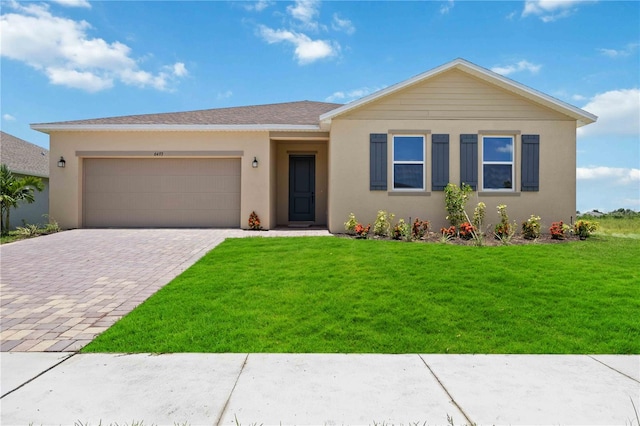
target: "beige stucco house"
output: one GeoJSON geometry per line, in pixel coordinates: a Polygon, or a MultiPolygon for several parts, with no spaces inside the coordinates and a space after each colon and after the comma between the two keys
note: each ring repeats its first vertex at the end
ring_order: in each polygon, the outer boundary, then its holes
{"type": "Polygon", "coordinates": [[[597,121],[594,115],[462,59],[458,59],[345,105],[308,101],[174,113],[140,115],[31,125],[33,129],[50,134],[51,166],[51,213],[64,228],[98,227],[247,227],[249,214],[255,210],[267,230],[278,226],[307,225],[327,226],[331,232],[343,232],[343,224],[352,211],[363,224],[374,220],[378,209],[393,212],[397,218],[428,218],[435,228],[446,225],[443,188],[448,183],[469,183],[475,190],[469,209],[482,200],[487,206],[489,222],[496,223],[495,205],[507,204],[511,218],[520,221],[536,213],[546,223],[562,220],[569,222],[576,212],[576,128],[597,121]],[[55,165],[63,156],[66,168],[55,165]]]}

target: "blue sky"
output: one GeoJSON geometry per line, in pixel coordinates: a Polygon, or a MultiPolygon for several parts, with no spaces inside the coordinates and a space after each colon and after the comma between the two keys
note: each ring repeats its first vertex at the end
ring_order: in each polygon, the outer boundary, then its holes
{"type": "Polygon", "coordinates": [[[640,209],[640,1],[527,0],[523,1],[293,1],[194,1],[102,1],[71,0],[18,2],[1,0],[1,130],[48,148],[48,136],[29,129],[31,123],[305,100],[346,103],[460,57],[598,115],[598,122],[578,130],[578,210],[640,209]]]}

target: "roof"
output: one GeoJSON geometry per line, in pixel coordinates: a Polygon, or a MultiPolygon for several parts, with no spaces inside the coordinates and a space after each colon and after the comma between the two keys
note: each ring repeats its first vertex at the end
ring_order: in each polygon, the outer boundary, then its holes
{"type": "Polygon", "coordinates": [[[49,177],[49,150],[26,141],[4,132],[0,131],[0,161],[8,167],[13,173],[43,177],[49,177]]]}
{"type": "Polygon", "coordinates": [[[32,129],[47,133],[54,131],[108,130],[155,130],[178,131],[182,130],[205,131],[209,130],[226,131],[316,131],[330,127],[331,120],[358,108],[439,75],[453,69],[457,69],[510,92],[523,97],[534,103],[551,109],[575,119],[577,128],[597,121],[597,116],[479,66],[462,59],[457,59],[448,63],[347,104],[341,104],[306,101],[179,112],[123,116],[117,117],[46,123],[31,124],[32,129]]]}
{"type": "Polygon", "coordinates": [[[517,82],[460,58],[450,62],[364,97],[343,106],[327,112],[320,116],[321,123],[330,123],[332,119],[402,90],[453,69],[459,70],[513,93],[526,98],[531,101],[566,115],[576,120],[576,126],[580,127],[594,122],[598,119],[595,115],[517,82]]]}
{"type": "Polygon", "coordinates": [[[46,132],[53,130],[132,130],[148,128],[152,126],[166,130],[185,130],[189,128],[203,130],[319,130],[319,116],[343,105],[339,104],[309,101],[294,102],[190,111],[181,112],[135,115],[49,123],[40,123],[31,125],[33,129],[46,132]]]}

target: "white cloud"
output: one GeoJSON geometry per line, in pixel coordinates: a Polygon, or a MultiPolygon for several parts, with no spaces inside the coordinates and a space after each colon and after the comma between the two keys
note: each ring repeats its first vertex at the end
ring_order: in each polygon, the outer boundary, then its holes
{"type": "Polygon", "coordinates": [[[346,92],[342,91],[338,91],[327,97],[325,99],[326,102],[340,102],[347,103],[383,89],[385,86],[381,87],[375,88],[364,87],[356,89],[351,90],[346,92]]]}
{"type": "Polygon", "coordinates": [[[0,16],[0,28],[2,39],[2,56],[25,63],[47,75],[51,83],[93,92],[111,88],[116,80],[128,84],[165,90],[178,77],[183,77],[188,72],[181,62],[170,66],[170,71],[153,73],[139,69],[138,62],[131,55],[131,49],[126,45],[117,41],[110,43],[100,38],[90,38],[87,33],[91,28],[90,23],[56,16],[51,13],[47,4],[23,4],[13,1],[6,4],[16,13],[6,13],[0,16]]]}
{"type": "Polygon", "coordinates": [[[450,10],[454,7],[454,0],[446,0],[445,4],[443,4],[441,5],[439,10],[441,15],[448,14],[450,10]]]}
{"type": "Polygon", "coordinates": [[[599,48],[598,51],[602,54],[611,58],[627,57],[634,53],[640,45],[639,43],[629,43],[624,49],[614,50],[616,49],[611,49],[599,48]]]}
{"type": "Polygon", "coordinates": [[[234,93],[230,90],[225,91],[227,92],[221,92],[217,94],[217,99],[220,100],[226,99],[230,98],[233,94],[234,93]]]}
{"type": "Polygon", "coordinates": [[[636,136],[640,137],[640,89],[635,88],[633,89],[626,89],[614,90],[595,95],[582,109],[598,116],[597,122],[578,129],[578,136],[602,135],[609,136],[619,135],[636,136]]]}
{"type": "Polygon", "coordinates": [[[538,73],[542,66],[531,63],[525,60],[522,60],[517,63],[504,66],[497,66],[490,69],[494,72],[503,75],[509,75],[518,72],[527,71],[533,74],[538,73]]]}
{"type": "Polygon", "coordinates": [[[583,101],[587,99],[588,98],[584,96],[579,94],[575,94],[571,96],[572,100],[577,101],[583,101]]]}
{"type": "Polygon", "coordinates": [[[113,78],[102,77],[89,71],[79,71],[72,69],[52,67],[47,67],[45,71],[51,83],[81,89],[90,92],[96,92],[113,87],[113,78]]]}
{"type": "Polygon", "coordinates": [[[582,3],[589,3],[594,1],[592,0],[526,0],[522,15],[524,17],[531,15],[539,16],[542,21],[546,23],[555,21],[562,18],[569,16],[577,10],[576,6],[582,3]]]}
{"type": "Polygon", "coordinates": [[[7,113],[6,113],[1,117],[6,121],[16,121],[16,118],[13,116],[7,113]]]}
{"type": "Polygon", "coordinates": [[[576,170],[576,178],[579,180],[606,180],[613,181],[617,184],[624,185],[635,183],[640,183],[640,169],[632,168],[622,168],[598,166],[590,166],[588,167],[578,167],[576,170]]]}
{"type": "Polygon", "coordinates": [[[332,27],[335,31],[341,31],[346,33],[350,35],[355,32],[355,27],[351,21],[347,19],[341,19],[337,13],[333,14],[332,27]]]}
{"type": "Polygon", "coordinates": [[[181,62],[177,62],[171,67],[172,69],[173,74],[178,77],[183,77],[187,75],[188,75],[188,71],[185,66],[185,64],[181,62]]]}
{"type": "Polygon", "coordinates": [[[68,7],[74,7],[91,8],[89,1],[85,0],[51,0],[54,2],[60,5],[68,7]]]}
{"type": "Polygon", "coordinates": [[[251,11],[260,12],[264,10],[272,4],[272,2],[270,1],[264,0],[260,0],[254,3],[244,2],[243,6],[245,10],[251,11]]]}
{"type": "Polygon", "coordinates": [[[286,30],[274,30],[263,25],[259,25],[259,34],[264,40],[270,44],[284,42],[290,43],[295,47],[294,54],[300,65],[308,64],[317,60],[334,56],[339,52],[340,46],[336,43],[324,40],[313,40],[305,34],[286,30]]]}
{"type": "Polygon", "coordinates": [[[320,2],[317,0],[296,0],[295,4],[287,7],[287,11],[293,18],[299,22],[303,29],[318,30],[319,26],[318,22],[315,20],[319,13],[320,2]]]}

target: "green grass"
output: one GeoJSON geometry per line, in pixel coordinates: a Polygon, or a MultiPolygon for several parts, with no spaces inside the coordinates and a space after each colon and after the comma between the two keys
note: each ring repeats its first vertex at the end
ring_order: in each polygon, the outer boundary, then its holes
{"type": "Polygon", "coordinates": [[[583,242],[514,246],[480,247],[331,238],[252,238],[227,240],[83,349],[83,352],[155,352],[416,353],[582,353],[640,354],[640,240],[598,236],[583,242]]]}
{"type": "Polygon", "coordinates": [[[21,235],[16,231],[10,231],[9,233],[0,235],[0,244],[4,244],[20,240],[25,238],[25,237],[21,235]]]}
{"type": "Polygon", "coordinates": [[[586,220],[598,222],[599,226],[598,233],[607,235],[624,236],[634,238],[640,238],[640,216],[634,217],[614,217],[608,216],[599,218],[585,217],[586,220]]]}

